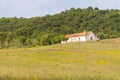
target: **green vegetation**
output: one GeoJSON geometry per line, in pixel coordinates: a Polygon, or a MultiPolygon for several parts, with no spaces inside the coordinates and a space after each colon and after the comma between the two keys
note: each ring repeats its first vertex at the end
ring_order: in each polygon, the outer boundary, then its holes
{"type": "Polygon", "coordinates": [[[96,33],[98,37],[99,37],[102,39],[107,39],[120,37],[120,13],[119,15],[120,10],[99,10],[97,7],[93,9],[92,7],[88,7],[87,9],[83,9],[77,8],[78,9],[72,8],[69,10],[64,11],[58,14],[52,15],[47,15],[43,17],[34,17],[27,19],[29,18],[15,18],[17,17],[9,18],[0,18],[0,48],[11,47],[21,47],[26,46],[28,47],[40,45],[45,45],[58,43],[62,40],[64,40],[64,35],[69,34],[71,34],[77,32],[81,32],[85,29],[88,31],[92,31],[96,33]]]}
{"type": "Polygon", "coordinates": [[[110,40],[106,40],[98,42],[77,43],[63,44],[57,44],[48,46],[44,46],[33,48],[29,48],[5,49],[1,49],[0,52],[0,80],[120,80],[120,39],[114,39],[110,40]]]}

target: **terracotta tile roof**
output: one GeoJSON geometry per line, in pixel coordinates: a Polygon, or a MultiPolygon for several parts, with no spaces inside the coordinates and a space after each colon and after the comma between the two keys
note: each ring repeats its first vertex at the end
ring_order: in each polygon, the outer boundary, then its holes
{"type": "Polygon", "coordinates": [[[91,32],[85,32],[87,33],[82,32],[84,33],[76,33],[68,35],[65,36],[65,38],[78,37],[87,35],[91,32]]]}

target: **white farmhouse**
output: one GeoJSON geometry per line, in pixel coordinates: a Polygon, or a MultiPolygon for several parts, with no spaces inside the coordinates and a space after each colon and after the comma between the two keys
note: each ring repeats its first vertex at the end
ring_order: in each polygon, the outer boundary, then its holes
{"type": "Polygon", "coordinates": [[[91,41],[95,41],[99,39],[97,37],[92,31],[88,32],[84,31],[83,33],[76,33],[64,36],[67,38],[67,41],[62,41],[62,43],[66,43],[75,42],[82,42],[91,41]]]}

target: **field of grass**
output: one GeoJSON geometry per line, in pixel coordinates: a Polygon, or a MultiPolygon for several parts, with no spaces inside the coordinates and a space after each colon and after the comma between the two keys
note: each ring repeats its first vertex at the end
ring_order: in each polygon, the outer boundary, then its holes
{"type": "Polygon", "coordinates": [[[9,49],[1,49],[0,52],[0,80],[120,80],[120,39],[117,39],[113,40],[106,40],[98,42],[77,43],[63,44],[59,44],[47,46],[43,46],[34,48],[29,48],[9,49]]]}

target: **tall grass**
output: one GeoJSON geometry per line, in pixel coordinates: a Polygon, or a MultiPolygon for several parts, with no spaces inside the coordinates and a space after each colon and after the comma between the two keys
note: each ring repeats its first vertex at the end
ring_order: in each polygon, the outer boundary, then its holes
{"type": "Polygon", "coordinates": [[[119,42],[120,41],[116,42],[113,40],[111,41],[89,42],[85,43],[76,43],[64,44],[60,44],[48,46],[44,46],[33,48],[28,48],[10,49],[1,49],[0,52],[0,80],[120,80],[120,47],[119,42]]]}

